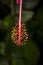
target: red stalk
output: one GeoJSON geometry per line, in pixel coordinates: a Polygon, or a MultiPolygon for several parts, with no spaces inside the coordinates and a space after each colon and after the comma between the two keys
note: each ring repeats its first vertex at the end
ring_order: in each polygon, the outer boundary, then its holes
{"type": "Polygon", "coordinates": [[[21,21],[22,9],[22,0],[20,0],[20,6],[19,17],[18,28],[18,37],[17,44],[20,44],[21,42],[20,38],[21,40],[21,21]]]}

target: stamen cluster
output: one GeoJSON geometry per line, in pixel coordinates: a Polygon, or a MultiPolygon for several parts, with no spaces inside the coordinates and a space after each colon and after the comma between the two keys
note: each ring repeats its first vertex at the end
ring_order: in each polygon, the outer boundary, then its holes
{"type": "Polygon", "coordinates": [[[16,24],[14,28],[13,26],[13,30],[11,32],[11,38],[13,41],[13,43],[14,41],[16,45],[21,45],[25,44],[28,39],[28,35],[26,31],[27,31],[27,30],[24,23],[22,23],[21,28],[21,32],[20,39],[20,43],[21,44],[17,43],[18,37],[18,33],[19,29],[18,31],[18,25],[16,24]]]}

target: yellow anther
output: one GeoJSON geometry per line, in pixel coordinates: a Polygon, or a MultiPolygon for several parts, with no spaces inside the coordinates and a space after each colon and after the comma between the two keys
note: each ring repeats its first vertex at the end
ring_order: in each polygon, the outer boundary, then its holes
{"type": "Polygon", "coordinates": [[[28,37],[25,38],[28,39],[28,37]]]}
{"type": "Polygon", "coordinates": [[[25,35],[28,36],[28,34],[25,35]]]}
{"type": "Polygon", "coordinates": [[[26,41],[25,39],[24,42],[26,41]]]}

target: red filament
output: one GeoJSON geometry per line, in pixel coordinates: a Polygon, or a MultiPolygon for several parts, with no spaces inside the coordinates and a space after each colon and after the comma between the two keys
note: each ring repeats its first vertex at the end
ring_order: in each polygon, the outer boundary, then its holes
{"type": "Polygon", "coordinates": [[[20,0],[16,0],[16,3],[19,4],[20,4],[20,0]]]}
{"type": "Polygon", "coordinates": [[[22,0],[20,0],[20,6],[19,17],[18,28],[18,38],[17,43],[20,44],[22,42],[20,41],[21,35],[21,21],[22,9],[22,0]]]}

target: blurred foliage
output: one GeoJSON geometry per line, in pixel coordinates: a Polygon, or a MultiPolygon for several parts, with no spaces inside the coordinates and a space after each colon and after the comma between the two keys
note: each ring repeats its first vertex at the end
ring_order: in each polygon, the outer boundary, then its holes
{"type": "MultiPolygon", "coordinates": [[[[25,24],[27,20],[28,22],[32,17],[34,15],[34,11],[27,11],[23,10],[22,15],[22,19],[25,24]]],[[[17,21],[18,17],[19,16],[17,16],[19,11],[20,10],[16,9],[16,14],[15,18],[17,21]]]]}

